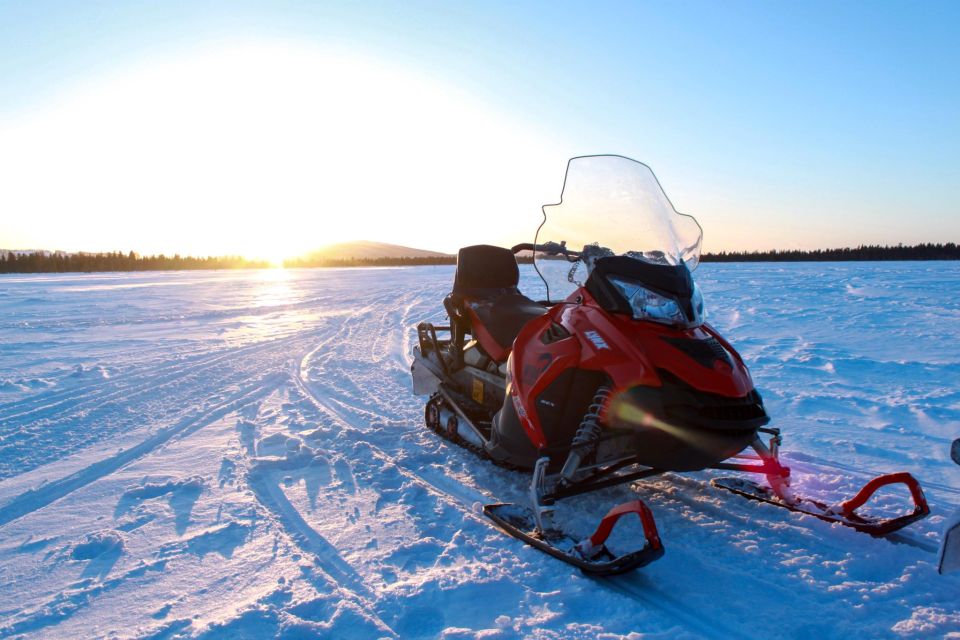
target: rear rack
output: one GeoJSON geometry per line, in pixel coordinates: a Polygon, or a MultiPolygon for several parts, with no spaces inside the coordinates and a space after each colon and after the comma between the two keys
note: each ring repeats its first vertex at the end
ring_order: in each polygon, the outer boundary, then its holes
{"type": "Polygon", "coordinates": [[[446,347],[451,343],[451,338],[443,339],[438,339],[437,332],[451,332],[451,326],[436,326],[428,322],[420,322],[417,327],[419,345],[421,354],[425,356],[431,351],[437,355],[437,359],[443,368],[445,374],[449,374],[446,362],[442,355],[441,349],[446,347]]]}

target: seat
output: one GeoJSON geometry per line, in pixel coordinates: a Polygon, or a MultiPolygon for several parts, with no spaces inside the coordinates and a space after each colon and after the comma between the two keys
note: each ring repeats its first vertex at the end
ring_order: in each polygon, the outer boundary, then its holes
{"type": "Polygon", "coordinates": [[[509,354],[514,340],[524,325],[547,312],[545,307],[526,297],[518,290],[519,270],[513,253],[508,249],[487,245],[474,245],[459,250],[453,290],[445,303],[454,323],[460,322],[466,331],[470,332],[487,354],[497,362],[503,362],[509,354]]]}

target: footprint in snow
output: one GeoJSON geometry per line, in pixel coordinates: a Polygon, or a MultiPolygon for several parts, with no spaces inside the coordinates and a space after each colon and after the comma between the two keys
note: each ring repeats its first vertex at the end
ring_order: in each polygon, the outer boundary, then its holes
{"type": "Polygon", "coordinates": [[[77,561],[87,561],[88,563],[82,574],[82,578],[94,578],[101,579],[107,575],[124,552],[124,537],[120,532],[112,530],[104,530],[88,534],[84,539],[73,546],[70,552],[70,558],[77,561]]]}
{"type": "Polygon", "coordinates": [[[185,478],[168,480],[163,482],[147,482],[141,485],[129,488],[122,494],[114,510],[114,518],[119,518],[134,510],[146,501],[160,497],[166,497],[171,508],[175,514],[175,526],[178,534],[182,535],[189,526],[191,513],[194,505],[199,498],[205,485],[205,479],[199,476],[192,476],[185,478]]]}

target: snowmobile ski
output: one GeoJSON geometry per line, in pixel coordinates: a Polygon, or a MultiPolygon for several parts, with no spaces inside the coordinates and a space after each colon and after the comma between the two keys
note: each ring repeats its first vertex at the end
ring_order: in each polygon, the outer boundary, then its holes
{"type": "Polygon", "coordinates": [[[711,484],[747,498],[782,507],[795,512],[807,514],[828,522],[836,522],[874,536],[885,536],[925,517],[929,512],[928,504],[917,480],[910,473],[903,472],[879,476],[866,484],[854,498],[834,506],[815,500],[798,497],[791,502],[782,499],[771,489],[749,480],[736,477],[713,478],[711,484]],[[910,491],[914,506],[913,512],[892,518],[875,518],[857,513],[856,510],[865,504],[879,488],[893,484],[905,484],[910,491]]]}
{"type": "Polygon", "coordinates": [[[642,501],[636,500],[621,504],[611,509],[601,521],[596,531],[589,537],[579,540],[564,532],[550,527],[539,530],[534,515],[530,509],[513,504],[492,504],[483,506],[484,513],[508,533],[522,541],[554,557],[579,568],[585,573],[600,576],[610,576],[626,573],[646,565],[661,557],[664,552],[651,511],[642,501]],[[605,544],[617,521],[625,514],[637,513],[643,526],[645,541],[640,549],[619,555],[614,555],[605,544]]]}

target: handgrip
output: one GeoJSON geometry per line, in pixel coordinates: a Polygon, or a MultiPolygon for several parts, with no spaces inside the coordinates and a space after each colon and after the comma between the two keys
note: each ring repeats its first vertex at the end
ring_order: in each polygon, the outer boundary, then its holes
{"type": "Polygon", "coordinates": [[[572,251],[567,249],[565,241],[559,243],[552,241],[539,244],[527,243],[523,243],[515,245],[510,250],[515,254],[521,251],[526,251],[541,252],[550,255],[560,255],[576,257],[580,256],[579,252],[572,251]]]}

